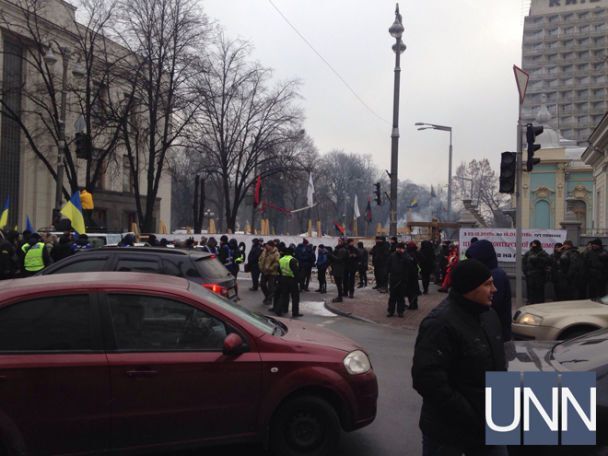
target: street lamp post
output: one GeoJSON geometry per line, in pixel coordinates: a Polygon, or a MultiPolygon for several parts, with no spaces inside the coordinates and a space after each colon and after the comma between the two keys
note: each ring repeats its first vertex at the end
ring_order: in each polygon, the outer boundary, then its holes
{"type": "Polygon", "coordinates": [[[449,147],[448,186],[447,217],[448,221],[451,221],[452,205],[452,157],[453,153],[452,136],[452,128],[453,127],[427,123],[417,122],[414,125],[419,127],[418,130],[422,130],[431,129],[449,132],[449,147]]]}
{"type": "MultiPolygon", "coordinates": [[[[62,201],[63,181],[64,171],[64,156],[66,144],[65,131],[67,96],[67,82],[69,61],[72,53],[68,47],[59,47],[63,66],[62,70],[60,107],[59,118],[58,144],[57,167],[56,173],[57,175],[56,183],[55,202],[52,218],[54,226],[59,220],[62,201]]],[[[43,58],[49,67],[53,67],[57,60],[50,47],[43,58]]],[[[79,77],[83,76],[83,71],[80,65],[78,64],[74,66],[73,73],[74,77],[79,77]]]]}
{"type": "Polygon", "coordinates": [[[390,34],[396,41],[392,48],[395,53],[394,86],[393,109],[393,120],[391,138],[391,173],[390,177],[391,181],[390,190],[390,219],[389,234],[394,237],[397,233],[397,195],[398,173],[398,152],[399,130],[398,126],[399,120],[400,73],[400,59],[401,53],[405,51],[406,47],[402,40],[404,29],[398,3],[396,3],[395,19],[389,30],[390,34]]]}

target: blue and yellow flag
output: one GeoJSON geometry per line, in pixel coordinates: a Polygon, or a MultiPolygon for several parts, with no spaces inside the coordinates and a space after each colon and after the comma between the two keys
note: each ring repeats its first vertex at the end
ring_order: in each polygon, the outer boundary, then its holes
{"type": "Polygon", "coordinates": [[[30,233],[34,233],[35,231],[29,217],[29,215],[26,215],[26,230],[30,232],[30,233]]]}
{"type": "Polygon", "coordinates": [[[5,202],[2,212],[0,214],[0,229],[5,227],[8,223],[9,207],[9,198],[7,195],[5,202]]]}
{"type": "Polygon", "coordinates": [[[61,214],[70,220],[73,229],[76,233],[81,234],[85,234],[86,232],[84,219],[82,209],[79,192],[75,192],[70,199],[61,210],[61,214]]]}
{"type": "Polygon", "coordinates": [[[413,209],[418,207],[418,203],[416,198],[415,198],[413,199],[412,199],[409,206],[408,207],[409,209],[413,209]]]}

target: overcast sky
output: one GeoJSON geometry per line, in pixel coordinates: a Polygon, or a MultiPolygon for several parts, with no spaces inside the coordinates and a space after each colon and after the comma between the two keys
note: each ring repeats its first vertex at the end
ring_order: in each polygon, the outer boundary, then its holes
{"type": "MultiPolygon", "coordinates": [[[[405,28],[404,39],[407,49],[402,56],[400,115],[399,176],[424,185],[447,184],[449,134],[438,131],[417,131],[413,123],[420,121],[452,126],[454,130],[454,170],[459,163],[475,158],[488,157],[497,171],[501,152],[515,149],[518,97],[512,69],[513,64],[521,65],[521,46],[525,0],[407,0],[399,2],[405,28]]],[[[265,66],[273,68],[277,79],[301,79],[302,105],[306,114],[305,128],[322,154],[338,149],[359,154],[370,154],[380,169],[390,168],[390,140],[392,112],[394,54],[391,48],[394,41],[387,32],[394,19],[395,2],[390,0],[201,0],[206,13],[223,27],[227,36],[245,39],[254,46],[253,58],[265,66]],[[293,30],[272,6],[271,1],[350,85],[372,110],[386,121],[380,120],[362,104],[293,30]]]]}

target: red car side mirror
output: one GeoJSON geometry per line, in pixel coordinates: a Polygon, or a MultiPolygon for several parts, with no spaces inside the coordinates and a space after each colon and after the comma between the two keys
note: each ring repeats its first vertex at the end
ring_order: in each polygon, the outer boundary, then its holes
{"type": "Polygon", "coordinates": [[[246,349],[244,342],[240,335],[236,333],[231,333],[224,339],[223,348],[223,355],[238,355],[244,352],[246,349]]]}

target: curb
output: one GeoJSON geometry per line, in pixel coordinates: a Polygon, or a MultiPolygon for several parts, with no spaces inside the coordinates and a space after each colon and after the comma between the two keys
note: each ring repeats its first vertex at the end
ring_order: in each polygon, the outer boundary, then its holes
{"type": "Polygon", "coordinates": [[[324,306],[327,310],[336,314],[337,315],[348,318],[374,325],[379,325],[379,323],[369,319],[355,315],[355,314],[343,311],[337,308],[330,303],[332,302],[324,301],[324,306]]]}

